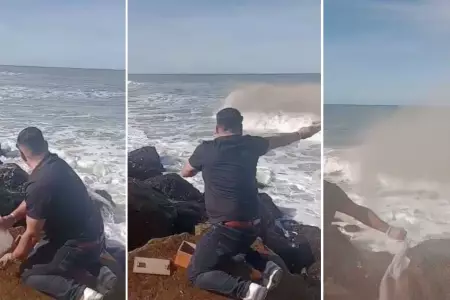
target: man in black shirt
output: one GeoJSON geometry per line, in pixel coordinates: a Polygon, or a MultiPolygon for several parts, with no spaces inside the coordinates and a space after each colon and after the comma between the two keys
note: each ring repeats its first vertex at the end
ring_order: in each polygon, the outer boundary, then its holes
{"type": "Polygon", "coordinates": [[[264,138],[255,136],[243,135],[243,118],[238,110],[231,108],[226,108],[217,113],[216,138],[212,141],[206,141],[198,146],[181,172],[183,177],[192,177],[201,171],[205,184],[205,202],[209,220],[213,224],[212,228],[199,242],[188,269],[190,281],[200,288],[240,299],[257,300],[265,299],[268,291],[276,286],[281,279],[282,269],[274,263],[266,261],[258,252],[251,250],[251,246],[259,235],[258,192],[256,177],[257,164],[259,157],[276,148],[286,146],[299,140],[308,138],[320,131],[320,123],[315,123],[296,132],[264,138]],[[232,257],[242,253],[246,255],[246,261],[263,274],[263,280],[261,285],[233,277],[219,269],[221,264],[226,264],[232,257]]]}
{"type": "Polygon", "coordinates": [[[106,299],[103,294],[108,294],[113,287],[117,279],[110,270],[100,266],[100,257],[105,248],[103,221],[99,210],[91,199],[84,184],[72,168],[63,160],[56,155],[49,152],[48,145],[39,129],[33,127],[29,127],[20,132],[17,141],[17,146],[23,159],[32,171],[26,187],[26,198],[16,210],[7,216],[0,218],[0,228],[5,229],[11,227],[19,220],[26,218],[26,229],[12,253],[6,254],[0,261],[0,266],[4,267],[13,260],[24,260],[21,267],[21,277],[24,283],[56,299],[106,299]],[[89,288],[85,285],[74,280],[81,271],[88,271],[103,279],[108,276],[108,281],[98,282],[97,291],[89,288]]]}

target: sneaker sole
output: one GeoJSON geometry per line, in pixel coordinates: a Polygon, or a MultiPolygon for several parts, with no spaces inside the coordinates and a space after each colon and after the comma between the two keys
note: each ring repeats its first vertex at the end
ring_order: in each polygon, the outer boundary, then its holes
{"type": "Polygon", "coordinates": [[[280,269],[277,270],[271,274],[267,283],[266,288],[269,290],[271,290],[277,287],[281,281],[283,275],[283,271],[280,269]]]}

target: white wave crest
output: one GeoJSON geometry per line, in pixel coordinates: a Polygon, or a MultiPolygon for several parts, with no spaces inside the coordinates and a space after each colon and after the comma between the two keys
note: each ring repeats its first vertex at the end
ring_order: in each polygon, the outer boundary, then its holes
{"type": "Polygon", "coordinates": [[[358,182],[360,177],[359,166],[357,163],[352,163],[339,157],[329,155],[324,157],[324,166],[323,173],[325,177],[329,177],[339,179],[337,181],[354,183],[358,182]]]}
{"type": "Polygon", "coordinates": [[[0,76],[17,76],[22,75],[22,73],[18,73],[6,71],[2,71],[1,73],[0,71],[0,76]]]}
{"type": "MultiPolygon", "coordinates": [[[[270,132],[283,133],[287,133],[296,131],[303,127],[309,126],[316,118],[314,115],[296,114],[268,113],[244,113],[244,123],[243,121],[244,130],[251,132],[262,133],[270,132]]],[[[321,133],[314,135],[310,140],[321,142],[322,137],[321,133]]]]}

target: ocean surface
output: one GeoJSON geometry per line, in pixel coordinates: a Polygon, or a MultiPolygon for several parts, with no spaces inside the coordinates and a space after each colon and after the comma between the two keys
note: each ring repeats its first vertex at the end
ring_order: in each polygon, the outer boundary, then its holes
{"type": "MultiPolygon", "coordinates": [[[[114,216],[105,216],[106,231],[108,236],[124,243],[126,242],[125,210],[126,179],[125,168],[125,76],[124,71],[74,69],[0,66],[0,142],[3,148],[14,150],[17,135],[24,127],[35,126],[41,129],[49,143],[51,150],[67,161],[75,169],[87,186],[93,189],[103,189],[110,193],[117,206],[114,216]]],[[[3,162],[16,162],[27,170],[25,165],[18,157],[0,158],[3,162]]]]}
{"type": "MultiPolygon", "coordinates": [[[[163,164],[169,172],[179,172],[197,145],[203,140],[213,139],[215,124],[215,113],[222,108],[228,106],[238,107],[244,114],[244,129],[247,133],[263,135],[274,133],[297,131],[300,127],[310,124],[313,119],[320,119],[320,74],[300,74],[296,75],[129,75],[129,128],[128,135],[129,151],[147,145],[155,146],[162,157],[163,164]]],[[[264,191],[271,195],[276,203],[282,207],[295,219],[303,223],[320,226],[320,179],[321,133],[312,138],[274,151],[259,159],[258,180],[268,185],[264,191]]],[[[191,182],[203,192],[203,181],[201,175],[197,175],[191,182]]]]}
{"type": "MultiPolygon", "coordinates": [[[[450,154],[450,114],[448,109],[433,109],[414,107],[385,106],[325,105],[324,110],[324,177],[329,180],[338,183],[354,201],[372,209],[385,221],[392,225],[405,228],[408,232],[408,238],[413,245],[430,238],[450,238],[450,192],[448,187],[450,154]]],[[[365,227],[363,231],[355,233],[348,233],[357,245],[377,251],[388,251],[395,253],[402,244],[387,238],[384,234],[365,227]]],[[[354,220],[341,215],[344,224],[355,224],[354,220]]]]}

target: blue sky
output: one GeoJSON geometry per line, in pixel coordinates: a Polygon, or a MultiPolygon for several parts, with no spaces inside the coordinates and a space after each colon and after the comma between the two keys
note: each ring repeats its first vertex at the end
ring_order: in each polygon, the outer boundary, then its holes
{"type": "Polygon", "coordinates": [[[450,1],[446,0],[338,0],[325,0],[324,12],[325,16],[324,39],[324,86],[326,103],[389,104],[415,104],[430,100],[449,84],[450,76],[450,1]]]}
{"type": "Polygon", "coordinates": [[[0,64],[44,66],[121,69],[125,69],[125,0],[78,0],[74,1],[50,0],[0,0],[0,34],[2,41],[0,51],[0,64]]]}
{"type": "Polygon", "coordinates": [[[282,0],[278,1],[268,0],[169,0],[162,1],[141,0],[129,0],[129,68],[131,73],[245,73],[320,72],[320,0],[282,0]]]}

